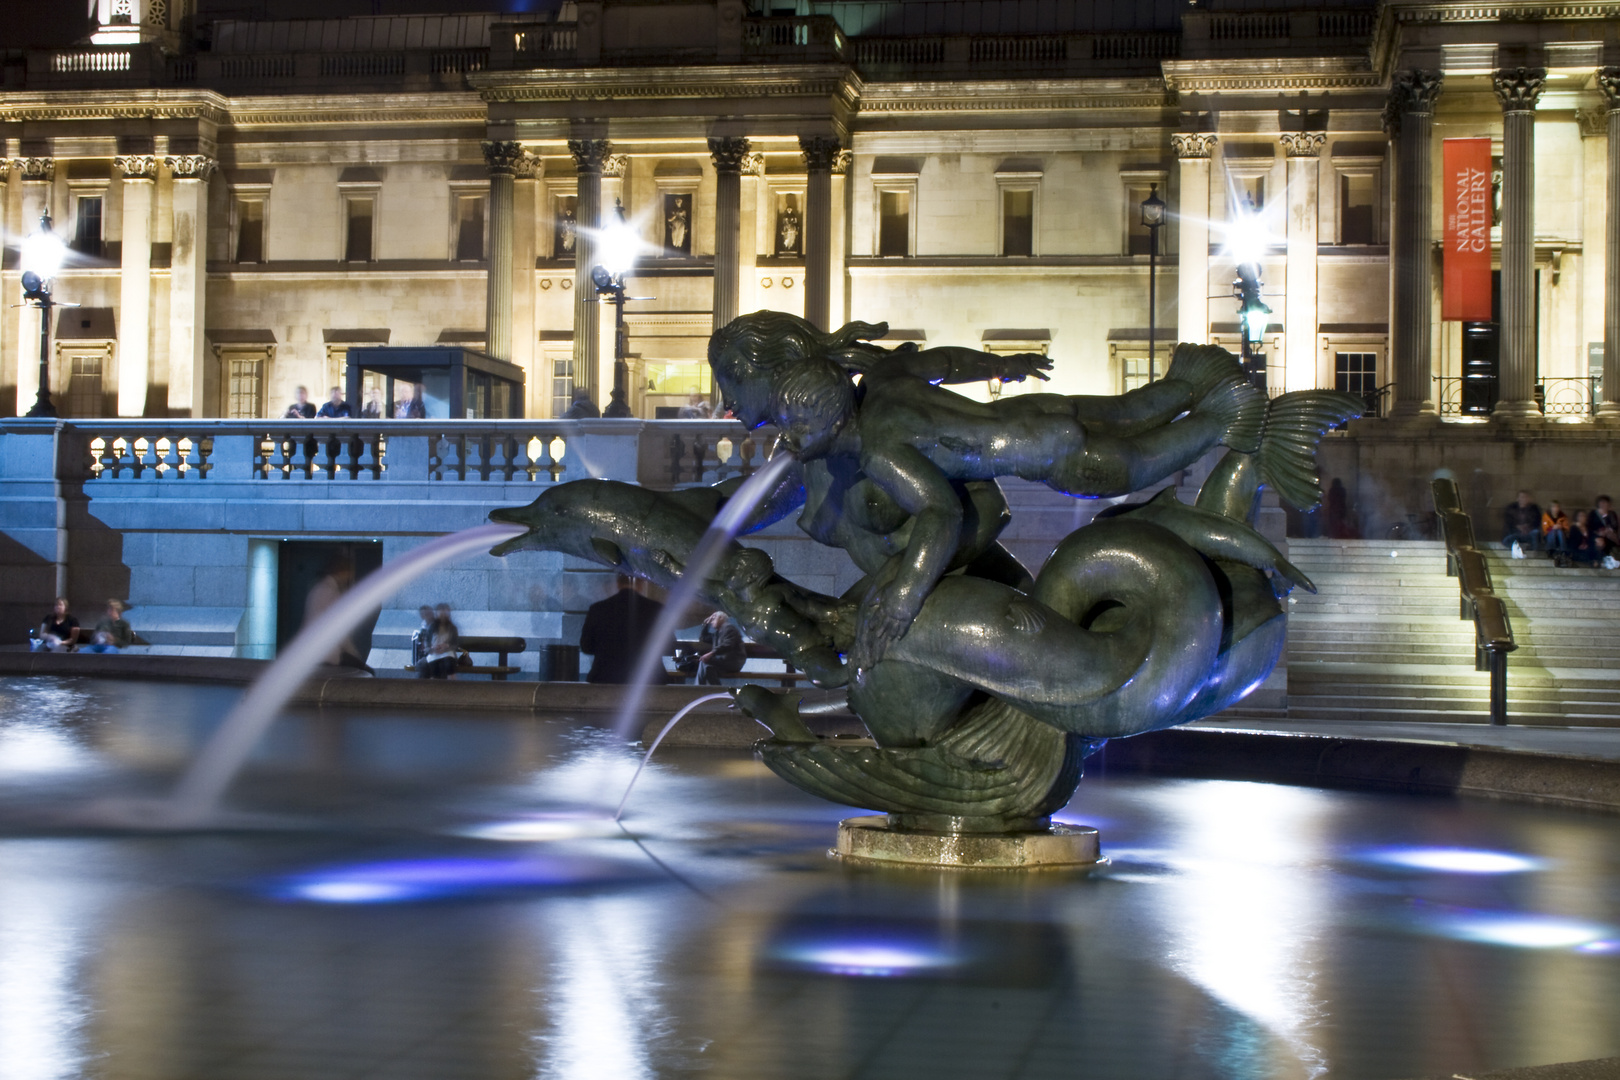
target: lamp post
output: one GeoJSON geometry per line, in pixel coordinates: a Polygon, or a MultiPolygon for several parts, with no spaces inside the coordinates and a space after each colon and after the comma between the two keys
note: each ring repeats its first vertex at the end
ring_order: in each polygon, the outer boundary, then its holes
{"type": "Polygon", "coordinates": [[[1140,203],[1141,223],[1149,232],[1149,276],[1148,383],[1155,381],[1156,292],[1156,271],[1157,233],[1164,223],[1166,203],[1157,196],[1157,183],[1151,185],[1149,196],[1140,203]]]}
{"type": "Polygon", "coordinates": [[[52,230],[52,221],[48,209],[41,213],[39,230],[27,238],[22,245],[20,263],[22,270],[21,282],[26,303],[39,309],[41,318],[38,386],[35,403],[25,415],[36,418],[55,418],[58,411],[51,402],[49,384],[49,339],[52,308],[60,305],[53,300],[51,292],[52,279],[61,266],[65,256],[65,246],[52,230]]]}
{"type": "Polygon", "coordinates": [[[1261,348],[1271,308],[1263,302],[1262,261],[1266,246],[1266,233],[1257,211],[1252,207],[1241,212],[1232,232],[1229,246],[1237,266],[1237,275],[1233,284],[1233,294],[1238,303],[1238,312],[1241,334],[1241,355],[1242,363],[1251,383],[1261,390],[1266,390],[1266,371],[1265,356],[1261,348]]]}
{"type": "MultiPolygon", "coordinates": [[[[622,203],[616,200],[614,220],[596,237],[595,252],[601,261],[591,269],[591,279],[597,291],[599,301],[612,304],[615,310],[613,392],[619,403],[628,411],[627,331],[624,314],[624,306],[627,298],[625,294],[626,276],[633,268],[641,246],[640,238],[627,220],[622,203]]],[[[609,404],[603,412],[605,418],[613,405],[609,404]]]]}

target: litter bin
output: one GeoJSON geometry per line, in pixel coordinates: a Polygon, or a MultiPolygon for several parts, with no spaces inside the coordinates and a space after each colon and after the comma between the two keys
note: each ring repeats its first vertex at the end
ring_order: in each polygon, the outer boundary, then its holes
{"type": "Polygon", "coordinates": [[[580,650],[578,646],[565,644],[546,644],[538,647],[538,681],[578,681],[580,666],[580,650]]]}

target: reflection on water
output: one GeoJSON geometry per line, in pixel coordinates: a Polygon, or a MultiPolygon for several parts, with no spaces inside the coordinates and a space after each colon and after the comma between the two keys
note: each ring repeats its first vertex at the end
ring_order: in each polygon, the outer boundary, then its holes
{"type": "Polygon", "coordinates": [[[1064,819],[1100,823],[1111,866],[1091,874],[977,876],[851,869],[825,857],[840,810],[787,787],[744,753],[673,750],[647,767],[623,830],[609,820],[638,755],[604,730],[531,716],[293,715],[259,751],[237,797],[245,808],[322,824],[300,833],[149,838],[76,836],[29,830],[27,810],[96,795],[163,790],[233,698],[227,689],[0,679],[0,1076],[172,1080],[323,1076],[578,1080],[675,1076],[794,1077],[1382,1078],[1440,1075],[1620,1054],[1620,834],[1611,818],[1527,807],[1219,782],[1087,779],[1064,819]]]}

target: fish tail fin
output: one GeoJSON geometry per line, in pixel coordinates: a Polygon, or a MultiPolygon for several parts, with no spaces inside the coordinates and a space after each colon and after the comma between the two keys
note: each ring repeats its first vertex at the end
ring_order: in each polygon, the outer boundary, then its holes
{"type": "Polygon", "coordinates": [[[1192,411],[1193,415],[1213,418],[1219,425],[1219,443],[1243,454],[1253,452],[1259,447],[1266,419],[1267,407],[1265,394],[1239,375],[1227,379],[1197,402],[1192,411]]]}
{"type": "Polygon", "coordinates": [[[1331,390],[1309,390],[1283,394],[1271,400],[1266,411],[1263,433],[1259,441],[1258,458],[1262,482],[1271,486],[1285,502],[1299,510],[1311,510],[1320,504],[1322,493],[1316,463],[1316,449],[1326,432],[1362,415],[1363,401],[1349,394],[1331,390]]]}
{"type": "Polygon", "coordinates": [[[1171,362],[1164,379],[1182,381],[1192,388],[1192,401],[1199,401],[1229,379],[1243,376],[1241,364],[1232,354],[1220,346],[1180,343],[1174,346],[1171,362]]]}

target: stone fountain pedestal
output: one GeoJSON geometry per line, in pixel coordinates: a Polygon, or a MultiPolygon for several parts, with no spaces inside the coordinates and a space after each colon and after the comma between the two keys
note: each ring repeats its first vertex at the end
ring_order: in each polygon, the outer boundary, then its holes
{"type": "Polygon", "coordinates": [[[1024,827],[994,832],[962,831],[962,819],[927,816],[927,820],[910,820],[922,815],[869,815],[841,820],[833,856],[855,863],[958,869],[1006,870],[1055,870],[1084,868],[1101,862],[1099,833],[1095,828],[1038,821],[1019,823],[1024,827]]]}

